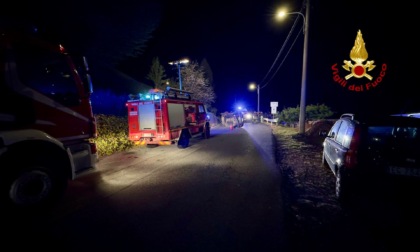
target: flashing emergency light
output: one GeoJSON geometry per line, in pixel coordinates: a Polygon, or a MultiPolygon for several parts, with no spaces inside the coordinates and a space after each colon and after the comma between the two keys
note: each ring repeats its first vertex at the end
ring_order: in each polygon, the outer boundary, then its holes
{"type": "Polygon", "coordinates": [[[148,92],[150,93],[143,94],[139,94],[140,101],[141,100],[157,100],[162,99],[162,93],[158,93],[148,92]]]}

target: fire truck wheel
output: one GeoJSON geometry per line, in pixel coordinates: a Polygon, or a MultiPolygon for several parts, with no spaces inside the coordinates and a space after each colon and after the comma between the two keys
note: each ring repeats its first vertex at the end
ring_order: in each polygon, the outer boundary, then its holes
{"type": "Polygon", "coordinates": [[[19,161],[15,159],[13,163],[8,163],[13,165],[12,170],[16,169],[16,172],[9,173],[6,177],[6,187],[3,194],[6,199],[6,204],[10,207],[24,209],[41,209],[50,205],[63,194],[67,185],[67,180],[64,175],[54,171],[59,164],[53,161],[34,162],[34,159],[21,160],[19,161]]]}
{"type": "Polygon", "coordinates": [[[204,136],[202,137],[206,139],[210,138],[210,126],[208,125],[206,125],[203,130],[202,136],[204,136]]]}

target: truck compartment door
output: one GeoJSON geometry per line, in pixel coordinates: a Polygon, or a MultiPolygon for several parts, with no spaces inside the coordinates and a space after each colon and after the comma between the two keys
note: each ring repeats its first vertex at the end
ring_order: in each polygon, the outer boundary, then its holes
{"type": "Polygon", "coordinates": [[[183,104],[168,103],[167,105],[168,107],[168,113],[170,129],[180,128],[181,127],[185,126],[185,115],[184,108],[183,104]]]}
{"type": "Polygon", "coordinates": [[[153,129],[151,130],[156,130],[156,116],[154,103],[153,102],[151,103],[140,103],[138,108],[139,112],[139,119],[140,129],[143,130],[148,130],[153,129]]]}

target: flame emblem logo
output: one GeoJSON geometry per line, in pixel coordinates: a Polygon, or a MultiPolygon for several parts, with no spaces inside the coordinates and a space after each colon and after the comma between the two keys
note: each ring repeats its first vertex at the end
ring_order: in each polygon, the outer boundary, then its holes
{"type": "Polygon", "coordinates": [[[351,73],[345,76],[346,81],[352,77],[360,78],[365,77],[372,81],[372,76],[367,73],[375,68],[374,61],[367,61],[365,65],[362,63],[368,59],[368,53],[365,47],[365,43],[363,39],[362,34],[359,29],[356,38],[355,43],[350,53],[350,59],[354,61],[354,65],[350,60],[344,60],[343,68],[351,73]]]}

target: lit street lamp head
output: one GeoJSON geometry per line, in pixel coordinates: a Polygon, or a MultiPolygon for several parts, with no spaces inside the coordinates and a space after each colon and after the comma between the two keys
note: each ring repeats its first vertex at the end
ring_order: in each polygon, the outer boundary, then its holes
{"type": "Polygon", "coordinates": [[[174,65],[185,64],[189,63],[189,60],[187,59],[183,59],[181,60],[169,62],[170,65],[174,65]]]}
{"type": "Polygon", "coordinates": [[[252,82],[252,83],[249,84],[249,88],[250,90],[254,90],[257,89],[257,99],[258,97],[257,104],[257,111],[259,114],[260,110],[260,85],[258,85],[252,82]]]}
{"type": "Polygon", "coordinates": [[[282,20],[288,15],[296,14],[302,17],[303,19],[303,33],[305,33],[306,23],[306,19],[304,14],[300,12],[287,12],[283,9],[282,9],[278,11],[276,17],[278,20],[282,20]]]}
{"type": "Polygon", "coordinates": [[[249,86],[250,91],[251,90],[255,90],[257,86],[256,85],[255,83],[250,83],[249,86]]]}
{"type": "Polygon", "coordinates": [[[179,86],[179,89],[182,90],[182,84],[181,73],[180,68],[181,64],[185,64],[189,63],[189,60],[187,59],[183,59],[181,60],[170,62],[168,63],[171,65],[176,65],[178,69],[179,86]]]}

